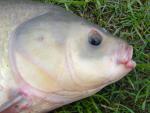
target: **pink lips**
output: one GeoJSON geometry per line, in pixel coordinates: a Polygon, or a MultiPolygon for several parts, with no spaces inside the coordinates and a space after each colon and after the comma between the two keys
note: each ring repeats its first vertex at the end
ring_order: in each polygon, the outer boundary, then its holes
{"type": "Polygon", "coordinates": [[[133,69],[136,65],[136,64],[132,59],[133,51],[133,47],[131,46],[125,46],[124,48],[120,48],[122,49],[116,53],[118,53],[117,63],[120,64],[124,65],[125,67],[129,69],[133,69]]]}

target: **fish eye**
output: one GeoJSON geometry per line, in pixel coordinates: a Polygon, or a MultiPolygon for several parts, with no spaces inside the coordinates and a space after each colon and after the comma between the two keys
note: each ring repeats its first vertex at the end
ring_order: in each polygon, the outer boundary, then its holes
{"type": "Polygon", "coordinates": [[[88,37],[88,40],[89,44],[90,44],[94,46],[99,46],[102,42],[102,36],[96,31],[93,32],[93,30],[88,37]]]}

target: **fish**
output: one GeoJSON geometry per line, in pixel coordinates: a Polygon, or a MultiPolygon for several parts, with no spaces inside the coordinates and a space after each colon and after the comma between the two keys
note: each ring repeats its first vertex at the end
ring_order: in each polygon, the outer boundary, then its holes
{"type": "Polygon", "coordinates": [[[132,59],[133,53],[133,47],[123,40],[114,36],[99,26],[92,23],[83,18],[78,16],[70,11],[66,11],[65,9],[58,6],[27,0],[1,0],[0,3],[0,113],[41,113],[50,111],[62,106],[90,96],[100,91],[102,88],[119,80],[129,73],[136,66],[136,62],[132,59]]]}

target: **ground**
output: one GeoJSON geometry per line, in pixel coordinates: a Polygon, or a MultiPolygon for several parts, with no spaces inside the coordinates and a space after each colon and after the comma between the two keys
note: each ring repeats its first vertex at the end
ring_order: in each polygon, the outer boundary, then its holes
{"type": "Polygon", "coordinates": [[[134,49],[134,59],[137,63],[137,67],[130,73],[124,78],[118,82],[108,86],[95,95],[91,97],[82,100],[69,105],[68,105],[51,112],[54,113],[150,113],[150,1],[148,0],[36,0],[38,1],[45,2],[49,4],[56,4],[61,6],[67,9],[72,11],[78,15],[106,29],[114,35],[124,39],[128,41],[129,43],[133,45],[134,49]]]}

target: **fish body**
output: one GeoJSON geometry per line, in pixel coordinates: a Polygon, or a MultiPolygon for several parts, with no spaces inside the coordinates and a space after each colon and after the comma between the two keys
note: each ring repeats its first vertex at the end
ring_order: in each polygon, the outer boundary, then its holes
{"type": "Polygon", "coordinates": [[[132,59],[132,46],[128,45],[125,41],[118,39],[106,32],[101,28],[96,25],[92,24],[70,12],[66,11],[62,8],[56,6],[39,3],[26,0],[1,0],[0,3],[0,75],[0,113],[37,113],[46,112],[89,96],[97,92],[104,87],[122,78],[135,67],[135,63],[132,59]]]}

